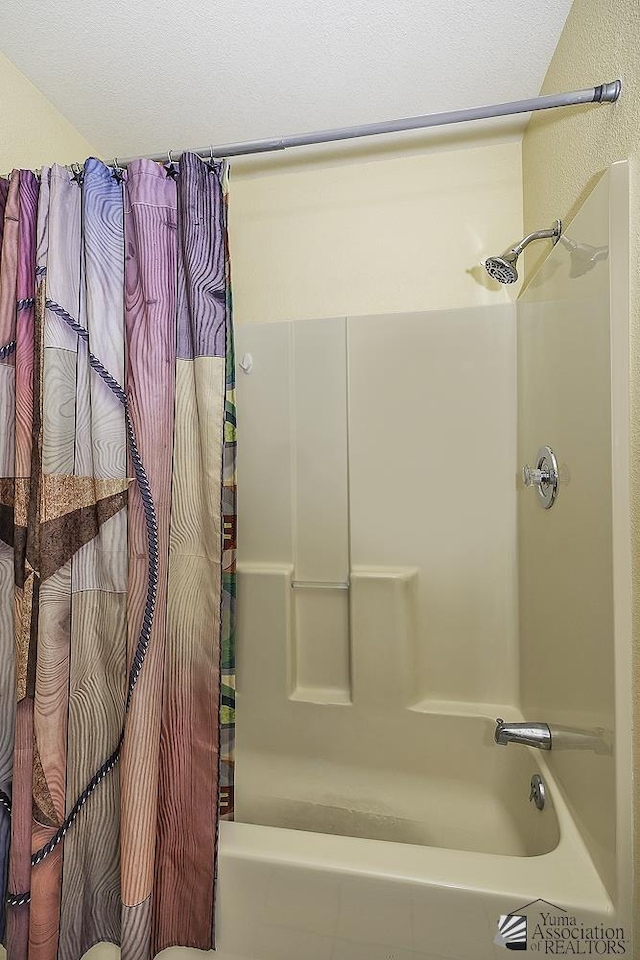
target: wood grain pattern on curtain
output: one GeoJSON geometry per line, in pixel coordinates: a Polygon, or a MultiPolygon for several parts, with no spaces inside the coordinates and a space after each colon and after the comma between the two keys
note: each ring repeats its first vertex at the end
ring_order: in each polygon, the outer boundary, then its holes
{"type": "Polygon", "coordinates": [[[77,960],[97,941],[119,942],[125,960],[147,960],[169,944],[209,949],[215,946],[215,889],[218,817],[233,815],[235,523],[235,409],[224,169],[185,154],[174,176],[150,161],[136,161],[123,177],[93,158],[74,174],[59,165],[42,171],[41,183],[29,171],[15,171],[10,181],[0,181],[0,598],[0,877],[3,883],[0,934],[11,960],[77,960]]]}

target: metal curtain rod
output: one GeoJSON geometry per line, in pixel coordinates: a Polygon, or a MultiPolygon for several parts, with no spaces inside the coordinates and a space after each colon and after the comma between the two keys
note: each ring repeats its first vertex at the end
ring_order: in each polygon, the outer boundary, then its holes
{"type": "MultiPolygon", "coordinates": [[[[204,158],[225,158],[284,150],[290,148],[426,128],[470,121],[493,118],[554,108],[591,103],[615,102],[620,96],[622,85],[620,79],[591,88],[499,104],[407,118],[319,131],[303,134],[243,142],[215,147],[205,147],[190,151],[204,158]]],[[[149,155],[145,158],[159,162],[178,159],[184,151],[171,151],[166,153],[149,155]]],[[[124,159],[116,158],[116,165],[123,168],[138,157],[130,157],[124,159]]]]}

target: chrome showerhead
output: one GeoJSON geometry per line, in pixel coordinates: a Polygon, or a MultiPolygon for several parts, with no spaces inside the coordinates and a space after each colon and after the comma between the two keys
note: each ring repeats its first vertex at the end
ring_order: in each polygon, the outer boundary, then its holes
{"type": "Polygon", "coordinates": [[[484,265],[489,275],[497,281],[503,284],[512,284],[519,278],[516,266],[519,255],[530,242],[540,239],[552,239],[555,244],[561,236],[562,225],[560,220],[556,220],[554,226],[547,230],[537,231],[528,235],[516,245],[498,257],[490,257],[485,260],[484,265]]]}
{"type": "Polygon", "coordinates": [[[505,284],[513,283],[519,278],[515,264],[518,256],[515,256],[512,261],[507,259],[507,255],[500,257],[493,257],[487,258],[484,265],[489,275],[500,283],[505,284]]]}

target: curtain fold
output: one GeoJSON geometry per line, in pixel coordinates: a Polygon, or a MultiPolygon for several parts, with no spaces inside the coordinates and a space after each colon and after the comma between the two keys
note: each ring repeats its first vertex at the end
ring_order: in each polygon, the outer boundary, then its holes
{"type": "Polygon", "coordinates": [[[171,944],[210,949],[215,945],[215,883],[219,816],[233,816],[235,525],[235,405],[224,167],[186,154],[174,174],[149,161],[135,161],[122,178],[94,158],[73,175],[62,166],[42,170],[41,182],[29,171],[15,171],[9,183],[0,180],[0,206],[3,210],[0,261],[0,872],[8,904],[0,914],[0,931],[10,958],[77,960],[98,940],[121,943],[124,960],[145,960],[171,944]]]}

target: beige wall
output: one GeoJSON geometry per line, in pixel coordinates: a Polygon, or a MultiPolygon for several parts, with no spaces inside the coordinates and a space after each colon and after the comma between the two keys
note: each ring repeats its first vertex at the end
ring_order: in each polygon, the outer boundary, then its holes
{"type": "MultiPolygon", "coordinates": [[[[524,224],[527,231],[546,224],[559,216],[567,222],[577,210],[599,175],[613,161],[630,157],[630,213],[631,373],[631,477],[634,592],[636,598],[640,587],[640,190],[638,167],[640,159],[640,19],[637,0],[575,0],[543,85],[543,93],[584,87],[620,77],[624,83],[621,100],[611,107],[577,108],[535,116],[528,126],[523,143],[524,224]]],[[[640,720],[640,607],[636,599],[634,613],[636,745],[640,720]]],[[[640,813],[640,756],[636,746],[636,822],[640,813]]],[[[640,850],[636,842],[636,877],[640,877],[640,850]]],[[[637,880],[635,904],[640,905],[640,887],[637,880]]],[[[526,267],[531,273],[535,263],[531,257],[526,267]]],[[[547,251],[541,250],[533,256],[542,257],[547,251]]],[[[635,927],[640,925],[640,907],[635,927]]]]}
{"type": "Polygon", "coordinates": [[[230,193],[230,236],[236,321],[271,321],[447,309],[510,301],[517,291],[491,282],[479,264],[489,253],[497,253],[521,236],[521,145],[518,140],[477,146],[472,139],[456,150],[425,149],[419,154],[365,162],[342,162],[256,176],[232,169],[230,193]]]}
{"type": "Polygon", "coordinates": [[[66,163],[83,160],[92,153],[92,147],[6,57],[0,53],[0,175],[8,173],[14,167],[36,168],[54,162],[66,163]]]}

